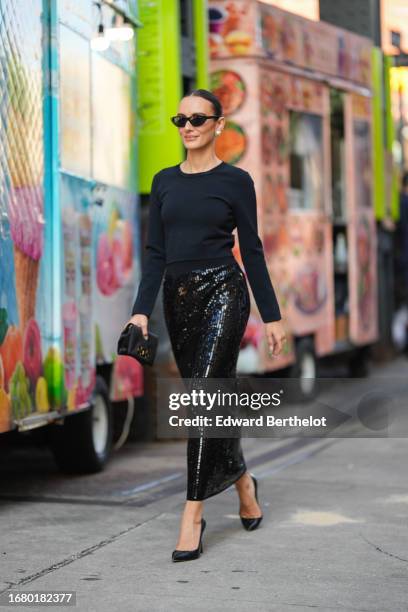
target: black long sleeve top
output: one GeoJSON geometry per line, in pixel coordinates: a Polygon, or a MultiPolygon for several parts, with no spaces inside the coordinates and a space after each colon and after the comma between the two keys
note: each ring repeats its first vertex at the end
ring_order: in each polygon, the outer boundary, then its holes
{"type": "Polygon", "coordinates": [[[162,169],[153,176],[150,198],[145,258],[142,276],[131,314],[151,315],[166,266],[175,262],[209,259],[219,261],[232,256],[231,250],[234,245],[233,229],[237,228],[240,250],[246,274],[263,322],[281,320],[281,314],[265,261],[262,242],[258,234],[256,194],[253,179],[247,171],[223,161],[210,170],[187,174],[177,165],[162,169]]]}

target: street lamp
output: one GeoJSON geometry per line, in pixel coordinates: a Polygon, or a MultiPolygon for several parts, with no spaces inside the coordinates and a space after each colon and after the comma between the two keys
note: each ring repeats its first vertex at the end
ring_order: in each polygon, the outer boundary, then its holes
{"type": "Polygon", "coordinates": [[[104,51],[110,46],[110,42],[109,38],[105,34],[105,30],[104,26],[101,22],[98,27],[98,33],[96,37],[92,38],[91,42],[91,46],[93,50],[98,51],[104,51]]]}

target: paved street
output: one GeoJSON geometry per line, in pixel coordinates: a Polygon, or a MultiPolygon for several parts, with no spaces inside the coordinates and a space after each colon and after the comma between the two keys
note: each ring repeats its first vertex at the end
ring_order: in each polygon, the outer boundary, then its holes
{"type": "MultiPolygon", "coordinates": [[[[196,561],[176,564],[171,561],[185,495],[185,442],[129,444],[115,455],[104,473],[92,476],[60,477],[47,451],[16,449],[1,466],[1,590],[76,590],[78,611],[98,611],[239,610],[289,611],[298,610],[408,611],[408,491],[406,438],[291,438],[281,439],[243,439],[243,446],[249,467],[259,479],[259,496],[265,518],[257,532],[245,532],[239,520],[237,498],[234,487],[205,501],[204,554],[196,561]]],[[[407,361],[401,358],[377,371],[382,377],[404,377],[407,361]]]]}

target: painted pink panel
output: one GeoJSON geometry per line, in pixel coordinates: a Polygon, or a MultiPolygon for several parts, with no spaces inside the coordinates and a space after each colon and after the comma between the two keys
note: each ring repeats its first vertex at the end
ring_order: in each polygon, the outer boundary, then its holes
{"type": "Polygon", "coordinates": [[[371,99],[355,94],[349,94],[346,101],[347,167],[347,194],[349,223],[347,233],[349,249],[349,282],[350,338],[356,345],[376,341],[378,334],[378,316],[377,293],[378,289],[377,268],[377,248],[376,225],[373,212],[372,191],[371,123],[371,99]]]}

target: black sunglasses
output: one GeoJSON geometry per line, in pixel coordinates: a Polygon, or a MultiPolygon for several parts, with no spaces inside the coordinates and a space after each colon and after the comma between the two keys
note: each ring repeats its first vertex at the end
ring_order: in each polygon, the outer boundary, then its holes
{"type": "Polygon", "coordinates": [[[207,121],[205,120],[212,118],[217,119],[220,117],[214,115],[210,116],[206,115],[198,115],[196,114],[189,117],[182,115],[178,115],[171,117],[172,123],[177,127],[184,127],[189,120],[192,126],[197,127],[202,125],[207,121]]]}

